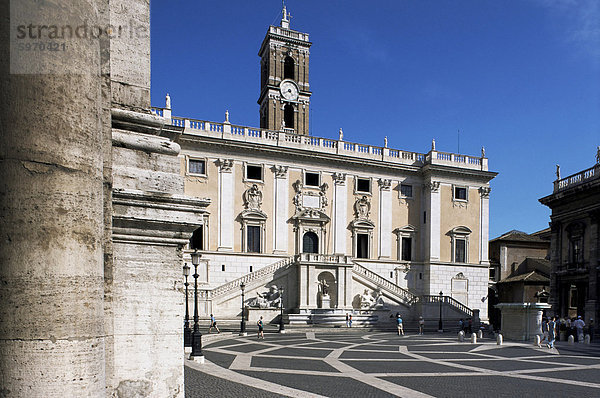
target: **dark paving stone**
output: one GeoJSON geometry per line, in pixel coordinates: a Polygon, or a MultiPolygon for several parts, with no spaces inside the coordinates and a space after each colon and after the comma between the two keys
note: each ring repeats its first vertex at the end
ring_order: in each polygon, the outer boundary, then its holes
{"type": "Polygon", "coordinates": [[[371,386],[346,377],[318,376],[311,376],[303,375],[299,378],[298,375],[288,374],[265,373],[249,371],[241,371],[240,373],[286,386],[334,398],[339,397],[393,397],[395,396],[371,386]]]}
{"type": "Polygon", "coordinates": [[[247,343],[242,345],[231,347],[227,347],[226,349],[230,351],[245,353],[249,353],[255,351],[261,350],[267,348],[271,347],[269,346],[260,344],[252,343],[247,343]]]}
{"type": "Polygon", "coordinates": [[[225,368],[229,368],[229,367],[235,358],[235,355],[225,354],[217,352],[212,352],[205,349],[203,352],[206,359],[220,366],[225,368]]]}
{"type": "Polygon", "coordinates": [[[314,349],[308,349],[289,347],[278,349],[269,352],[269,356],[270,355],[294,356],[299,357],[323,358],[330,354],[332,350],[314,349]]]}
{"type": "Polygon", "coordinates": [[[479,346],[475,344],[458,344],[454,345],[444,344],[438,345],[418,345],[408,346],[409,352],[422,351],[448,352],[467,352],[479,346]]]}
{"type": "Polygon", "coordinates": [[[538,369],[544,366],[543,364],[519,361],[511,360],[501,360],[479,361],[462,361],[451,361],[450,362],[473,367],[491,370],[500,371],[510,371],[517,370],[534,369],[538,369]]]}
{"type": "Polygon", "coordinates": [[[505,348],[501,348],[482,351],[478,353],[490,355],[510,358],[521,357],[526,357],[539,356],[541,357],[549,355],[554,355],[548,352],[536,350],[531,348],[521,347],[509,347],[505,348]]]}
{"type": "Polygon", "coordinates": [[[352,348],[352,350],[358,350],[379,351],[398,352],[398,345],[386,345],[374,343],[372,344],[363,344],[352,348]]]}
{"type": "Polygon", "coordinates": [[[536,361],[542,361],[548,363],[550,368],[554,364],[560,364],[583,365],[600,365],[600,359],[596,358],[582,357],[566,357],[563,355],[554,355],[546,357],[535,358],[536,361]]]}
{"type": "Polygon", "coordinates": [[[252,358],[251,365],[253,367],[258,367],[280,369],[305,370],[329,372],[333,372],[338,373],[339,371],[321,360],[300,359],[300,358],[291,360],[286,358],[279,358],[256,356],[252,358]]]}
{"type": "Polygon", "coordinates": [[[347,344],[335,342],[314,342],[316,343],[312,343],[303,345],[304,347],[323,348],[327,348],[336,349],[346,347],[349,345],[347,344]]]}
{"type": "Polygon", "coordinates": [[[346,364],[364,373],[426,373],[449,372],[464,372],[464,369],[441,365],[435,363],[425,362],[417,360],[410,360],[405,361],[342,361],[346,364]]]}
{"type": "Polygon", "coordinates": [[[301,344],[305,344],[311,341],[312,340],[308,340],[305,338],[298,339],[294,340],[289,340],[279,341],[273,342],[279,345],[286,346],[296,345],[301,344]]]}
{"type": "Polygon", "coordinates": [[[402,359],[414,359],[407,355],[401,353],[397,351],[392,352],[378,351],[373,352],[357,351],[350,350],[342,353],[339,359],[402,359]]]}
{"type": "Polygon", "coordinates": [[[416,377],[387,377],[383,379],[417,391],[439,397],[462,397],[468,396],[503,397],[538,397],[542,398],[555,397],[597,397],[600,393],[599,389],[541,381],[520,379],[500,376],[439,376],[434,378],[416,377]]]}
{"type": "Polygon", "coordinates": [[[186,367],[184,368],[185,398],[203,398],[226,397],[265,398],[280,398],[281,394],[272,393],[267,391],[251,387],[197,371],[197,370],[186,367]]]}
{"type": "MultiPolygon", "coordinates": [[[[579,370],[572,370],[548,371],[540,373],[534,375],[545,377],[570,380],[580,381],[593,383],[600,384],[600,369],[583,369],[579,370]]],[[[596,389],[596,397],[600,396],[600,389],[596,389]]]]}
{"type": "Polygon", "coordinates": [[[233,339],[227,339],[225,340],[219,340],[206,344],[205,345],[203,341],[203,347],[221,347],[238,344],[242,343],[242,341],[237,341],[233,339]]]}
{"type": "Polygon", "coordinates": [[[469,353],[445,353],[429,352],[427,353],[420,353],[419,355],[432,359],[439,359],[456,360],[467,359],[480,358],[482,357],[469,353]]]}

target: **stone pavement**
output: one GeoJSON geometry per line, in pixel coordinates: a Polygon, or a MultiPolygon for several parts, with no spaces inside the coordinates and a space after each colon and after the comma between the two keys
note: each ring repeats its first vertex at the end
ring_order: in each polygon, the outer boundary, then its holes
{"type": "Polygon", "coordinates": [[[507,342],[499,347],[492,339],[482,339],[476,344],[458,341],[453,333],[420,336],[413,334],[401,337],[389,332],[377,332],[362,330],[306,329],[302,332],[292,329],[289,334],[266,333],[264,340],[257,340],[255,333],[243,338],[233,335],[210,336],[204,347],[206,363],[202,365],[186,360],[186,397],[320,397],[384,397],[391,396],[414,397],[463,397],[467,395],[484,395],[488,397],[512,397],[520,395],[531,397],[563,396],[594,397],[600,396],[600,346],[568,345],[564,342],[558,343],[557,349],[538,348],[533,345],[507,342]]]}

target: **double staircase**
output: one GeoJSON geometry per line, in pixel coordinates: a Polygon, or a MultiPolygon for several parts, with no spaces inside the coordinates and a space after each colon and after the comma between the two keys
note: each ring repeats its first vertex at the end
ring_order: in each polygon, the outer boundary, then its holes
{"type": "MultiPolygon", "coordinates": [[[[467,318],[476,316],[475,311],[451,297],[435,295],[416,295],[407,289],[403,288],[356,262],[348,258],[352,263],[353,279],[371,290],[378,290],[388,303],[392,302],[405,307],[403,313],[406,318],[417,318],[423,311],[425,307],[443,306],[459,317],[467,318]]],[[[207,312],[211,311],[214,306],[240,296],[241,286],[244,283],[246,291],[251,291],[267,284],[276,277],[276,273],[289,272],[289,269],[299,261],[306,261],[302,256],[290,256],[226,283],[213,289],[200,292],[200,300],[205,301],[207,312]]],[[[344,325],[347,310],[341,309],[316,309],[309,312],[297,314],[285,314],[285,320],[291,324],[305,324],[344,325]]],[[[371,326],[386,320],[378,320],[376,314],[359,311],[353,314],[353,323],[358,326],[371,326]]],[[[318,262],[329,262],[324,257],[320,256],[318,262]]],[[[339,262],[339,259],[332,258],[330,262],[339,262]]]]}

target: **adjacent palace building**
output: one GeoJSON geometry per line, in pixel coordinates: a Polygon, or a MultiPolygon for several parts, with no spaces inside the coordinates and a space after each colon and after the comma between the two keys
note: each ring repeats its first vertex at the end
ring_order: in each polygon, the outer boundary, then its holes
{"type": "Polygon", "coordinates": [[[448,316],[468,317],[478,313],[482,320],[487,320],[488,268],[489,181],[497,174],[488,170],[488,161],[483,150],[479,157],[437,151],[434,140],[426,153],[387,148],[361,144],[345,141],[341,129],[338,140],[309,136],[309,105],[312,93],[309,81],[310,35],[292,29],[285,8],[280,26],[270,26],[260,48],[260,129],[231,124],[227,112],[225,122],[212,122],[173,116],[168,95],[165,108],[153,108],[153,112],[167,121],[164,133],[182,147],[179,156],[186,197],[201,198],[204,205],[201,224],[194,232],[183,259],[191,265],[190,252],[197,250],[203,255],[198,266],[201,315],[216,314],[222,318],[240,317],[242,284],[248,313],[266,316],[267,321],[275,319],[281,301],[289,322],[310,323],[327,322],[326,316],[353,312],[366,322],[386,322],[390,313],[401,312],[409,319],[420,316],[437,320],[440,299],[448,316]]]}

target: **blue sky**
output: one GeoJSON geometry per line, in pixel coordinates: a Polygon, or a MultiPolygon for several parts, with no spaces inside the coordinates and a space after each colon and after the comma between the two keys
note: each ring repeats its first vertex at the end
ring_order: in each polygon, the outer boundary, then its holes
{"type": "MultiPolygon", "coordinates": [[[[484,145],[491,170],[500,173],[491,183],[490,210],[490,238],[494,238],[511,229],[533,232],[548,227],[550,211],[537,200],[551,193],[556,163],[560,164],[563,177],[593,166],[597,147],[600,143],[600,1],[572,0],[436,1],[420,0],[370,1],[338,0],[286,0],[292,28],[311,34],[311,135],[335,138],[341,126],[346,140],[381,146],[386,135],[392,148],[426,153],[434,137],[438,151],[458,152],[460,129],[460,153],[477,156],[484,145]]],[[[269,24],[278,25],[281,18],[281,1],[156,1],[151,1],[152,79],[152,105],[163,106],[165,93],[170,93],[174,115],[221,122],[227,108],[233,124],[258,126],[259,64],[258,51],[269,24]]]]}

